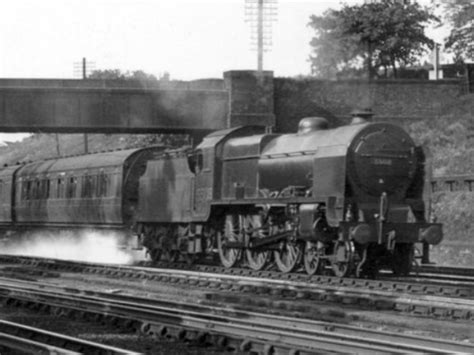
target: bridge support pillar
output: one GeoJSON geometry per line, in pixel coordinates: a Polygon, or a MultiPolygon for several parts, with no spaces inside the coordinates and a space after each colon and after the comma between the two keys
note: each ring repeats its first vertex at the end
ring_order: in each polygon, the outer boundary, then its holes
{"type": "Polygon", "coordinates": [[[243,125],[264,125],[268,127],[275,127],[274,102],[274,95],[273,72],[269,71],[233,70],[224,73],[224,85],[229,94],[229,108],[226,127],[233,127],[243,125]]]}

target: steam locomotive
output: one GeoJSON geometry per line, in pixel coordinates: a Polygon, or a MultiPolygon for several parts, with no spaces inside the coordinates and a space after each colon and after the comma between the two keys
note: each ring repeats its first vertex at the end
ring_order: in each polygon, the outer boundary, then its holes
{"type": "Polygon", "coordinates": [[[350,125],[329,129],[325,118],[311,117],[300,120],[298,132],[294,134],[269,134],[262,127],[244,126],[214,132],[205,137],[197,147],[172,150],[159,146],[54,159],[17,166],[5,167],[0,171],[0,225],[6,228],[106,228],[126,230],[137,237],[155,261],[195,261],[201,258],[218,258],[224,267],[244,266],[259,270],[275,265],[282,273],[304,268],[308,274],[331,271],[340,278],[351,275],[372,277],[382,267],[391,268],[396,275],[408,275],[413,264],[415,244],[434,245],[442,241],[442,228],[440,224],[427,222],[428,209],[423,197],[425,182],[428,178],[425,155],[402,128],[388,123],[368,122],[357,116],[350,125]]]}

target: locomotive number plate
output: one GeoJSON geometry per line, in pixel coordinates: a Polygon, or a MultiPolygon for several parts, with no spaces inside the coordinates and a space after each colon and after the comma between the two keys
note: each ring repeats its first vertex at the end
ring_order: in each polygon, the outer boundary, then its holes
{"type": "Polygon", "coordinates": [[[372,161],[373,164],[376,165],[390,166],[392,165],[392,161],[391,159],[383,158],[373,158],[372,161]]]}

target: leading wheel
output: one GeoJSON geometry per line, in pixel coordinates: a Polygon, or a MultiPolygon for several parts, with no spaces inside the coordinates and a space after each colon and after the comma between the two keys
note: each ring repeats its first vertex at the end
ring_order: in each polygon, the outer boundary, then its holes
{"type": "Polygon", "coordinates": [[[160,261],[163,261],[171,263],[176,263],[179,259],[180,255],[179,250],[175,249],[173,249],[170,247],[167,246],[162,249],[161,248],[160,261]]]}
{"type": "Polygon", "coordinates": [[[199,256],[198,254],[186,253],[184,254],[184,258],[185,262],[189,265],[192,265],[199,260],[199,256]]]}
{"type": "Polygon", "coordinates": [[[409,243],[402,243],[396,244],[393,251],[392,262],[392,270],[395,276],[407,276],[410,272],[412,268],[414,257],[414,248],[413,244],[409,243]]]}
{"type": "Polygon", "coordinates": [[[337,241],[334,247],[334,254],[331,262],[334,274],[339,277],[344,277],[348,275],[351,270],[352,266],[353,258],[353,245],[349,242],[345,242],[337,241]]]}
{"type": "Polygon", "coordinates": [[[149,250],[149,253],[151,258],[153,262],[163,262],[174,263],[178,261],[179,260],[179,256],[180,254],[178,250],[167,248],[154,248],[156,249],[149,250]]]}
{"type": "MultiPolygon", "coordinates": [[[[268,230],[263,225],[262,216],[258,215],[249,215],[245,217],[244,225],[246,237],[249,242],[260,239],[266,238],[268,235],[268,230]]],[[[269,256],[269,252],[262,250],[256,250],[246,249],[245,253],[248,264],[251,269],[256,270],[260,270],[264,268],[267,263],[269,256]]]]}
{"type": "Polygon", "coordinates": [[[217,238],[217,242],[219,255],[221,262],[224,267],[229,268],[233,267],[241,257],[241,249],[229,247],[226,245],[230,242],[242,242],[243,238],[241,233],[243,226],[243,217],[237,214],[230,214],[225,217],[224,225],[218,233],[217,238]]]}
{"type": "Polygon", "coordinates": [[[318,243],[310,242],[312,241],[307,241],[305,245],[303,258],[305,270],[306,270],[307,274],[312,275],[322,272],[321,271],[324,267],[324,262],[323,258],[325,254],[325,249],[324,244],[318,247],[318,243]]]}
{"type": "Polygon", "coordinates": [[[302,253],[302,249],[301,245],[295,242],[291,241],[282,241],[280,244],[280,250],[274,252],[275,262],[278,268],[281,272],[286,273],[293,271],[297,267],[301,260],[302,253]]]}
{"type": "Polygon", "coordinates": [[[153,263],[154,262],[159,262],[161,258],[161,250],[157,248],[152,248],[147,250],[150,257],[153,263]]]}

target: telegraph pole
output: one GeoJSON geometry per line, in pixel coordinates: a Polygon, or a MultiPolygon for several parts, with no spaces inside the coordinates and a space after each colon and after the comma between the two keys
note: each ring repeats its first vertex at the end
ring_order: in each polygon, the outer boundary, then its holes
{"type": "Polygon", "coordinates": [[[246,0],[245,10],[246,18],[246,22],[250,22],[251,32],[251,44],[256,45],[257,55],[257,69],[260,74],[263,70],[263,60],[264,52],[270,50],[272,43],[272,22],[276,20],[276,10],[277,0],[246,0]]]}
{"type": "MultiPolygon", "coordinates": [[[[93,62],[88,62],[84,56],[80,62],[75,62],[73,63],[74,73],[74,77],[77,78],[81,78],[82,80],[86,80],[88,76],[88,73],[95,69],[95,63],[93,62]]],[[[84,140],[84,151],[86,155],[89,151],[88,146],[88,134],[86,133],[85,132],[83,136],[84,140]]]]}
{"type": "Polygon", "coordinates": [[[433,57],[434,69],[435,80],[439,80],[439,69],[440,65],[439,64],[440,60],[439,56],[440,58],[439,52],[440,54],[440,44],[436,43],[435,44],[433,53],[434,59],[433,57]]]}
{"type": "MultiPolygon", "coordinates": [[[[90,71],[94,69],[94,63],[90,62],[87,62],[86,58],[84,57],[83,57],[81,62],[80,63],[76,62],[74,64],[74,75],[77,77],[80,72],[81,74],[82,80],[88,79],[87,78],[88,74],[88,70],[90,71]]],[[[84,151],[86,155],[89,151],[88,146],[88,137],[87,133],[84,133],[84,151]]]]}
{"type": "Polygon", "coordinates": [[[263,69],[263,0],[258,0],[258,70],[260,73],[263,69]]]}
{"type": "MultiPolygon", "coordinates": [[[[87,62],[85,57],[83,57],[82,62],[82,78],[83,80],[87,79],[87,62]]],[[[83,137],[84,139],[84,153],[87,154],[88,154],[88,136],[86,132],[83,137]]]]}
{"type": "MultiPolygon", "coordinates": [[[[83,57],[82,62],[82,78],[83,80],[87,79],[87,62],[85,57],[83,57]]],[[[88,154],[88,136],[86,132],[83,137],[84,139],[84,153],[87,154],[88,154]]]]}
{"type": "Polygon", "coordinates": [[[95,69],[95,63],[93,62],[87,61],[85,57],[80,61],[76,62],[73,63],[73,73],[75,78],[82,79],[87,79],[88,75],[95,69]]]}
{"type": "Polygon", "coordinates": [[[87,64],[85,56],[82,60],[82,79],[86,79],[87,77],[87,64]]]}

